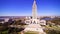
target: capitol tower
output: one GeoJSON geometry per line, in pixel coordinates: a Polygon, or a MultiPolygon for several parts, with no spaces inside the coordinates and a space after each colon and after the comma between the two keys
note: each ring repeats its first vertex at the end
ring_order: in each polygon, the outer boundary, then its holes
{"type": "Polygon", "coordinates": [[[32,19],[37,19],[37,9],[36,0],[34,0],[34,2],[32,8],[32,19]]]}

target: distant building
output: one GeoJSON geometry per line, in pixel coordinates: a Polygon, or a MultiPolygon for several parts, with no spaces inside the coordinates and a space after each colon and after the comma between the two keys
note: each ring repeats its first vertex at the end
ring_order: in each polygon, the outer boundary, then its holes
{"type": "Polygon", "coordinates": [[[5,20],[4,18],[5,22],[8,22],[9,18],[5,18],[5,20]]]}

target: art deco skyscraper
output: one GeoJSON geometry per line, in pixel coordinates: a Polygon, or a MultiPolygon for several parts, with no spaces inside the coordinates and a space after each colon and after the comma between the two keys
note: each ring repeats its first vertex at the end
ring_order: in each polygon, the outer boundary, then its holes
{"type": "Polygon", "coordinates": [[[37,19],[37,9],[36,0],[34,0],[34,2],[32,8],[32,19],[37,19]]]}

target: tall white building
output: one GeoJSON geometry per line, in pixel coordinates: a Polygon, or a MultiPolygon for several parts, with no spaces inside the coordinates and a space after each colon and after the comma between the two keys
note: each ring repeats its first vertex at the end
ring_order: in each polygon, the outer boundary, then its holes
{"type": "Polygon", "coordinates": [[[44,20],[36,19],[38,18],[37,15],[38,14],[37,11],[37,7],[36,0],[34,0],[32,7],[32,18],[28,17],[25,18],[30,20],[26,20],[25,23],[28,24],[37,24],[46,25],[46,21],[44,20]]]}
{"type": "MultiPolygon", "coordinates": [[[[25,23],[30,25],[27,25],[25,29],[24,30],[25,32],[30,31],[40,32],[38,33],[40,34],[46,34],[43,30],[43,29],[40,24],[40,22],[42,23],[43,21],[46,22],[43,20],[41,22],[39,19],[37,19],[37,9],[36,0],[34,0],[32,8],[32,19],[26,20],[25,23]]],[[[30,18],[30,17],[29,16],[29,18],[30,18]]]]}
{"type": "Polygon", "coordinates": [[[32,8],[32,19],[37,19],[37,9],[36,0],[34,0],[34,2],[32,8]]]}
{"type": "MultiPolygon", "coordinates": [[[[25,21],[25,23],[30,24],[38,23],[40,21],[38,20],[37,19],[37,9],[36,0],[34,0],[32,8],[32,18],[30,19],[25,21]]],[[[28,18],[30,18],[29,16],[28,18]]]]}

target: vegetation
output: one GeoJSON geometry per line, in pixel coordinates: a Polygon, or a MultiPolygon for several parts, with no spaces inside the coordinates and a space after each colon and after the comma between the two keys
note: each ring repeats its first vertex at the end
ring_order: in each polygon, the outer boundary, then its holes
{"type": "Polygon", "coordinates": [[[60,18],[56,18],[52,20],[51,21],[51,22],[57,24],[55,25],[60,25],[60,18]]]}
{"type": "Polygon", "coordinates": [[[38,34],[38,32],[34,32],[28,31],[29,32],[25,32],[25,34],[38,34]]]}
{"type": "Polygon", "coordinates": [[[60,34],[60,27],[55,26],[51,26],[50,28],[50,26],[46,26],[47,29],[44,31],[48,34],[60,34]]]}
{"type": "Polygon", "coordinates": [[[19,34],[17,33],[21,31],[25,29],[21,27],[20,28],[14,27],[10,27],[10,25],[26,25],[24,22],[23,24],[21,20],[16,21],[15,19],[13,22],[11,18],[10,20],[7,21],[9,22],[1,23],[0,24],[0,34],[19,34]]]}

